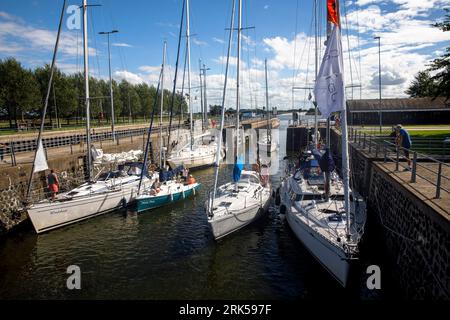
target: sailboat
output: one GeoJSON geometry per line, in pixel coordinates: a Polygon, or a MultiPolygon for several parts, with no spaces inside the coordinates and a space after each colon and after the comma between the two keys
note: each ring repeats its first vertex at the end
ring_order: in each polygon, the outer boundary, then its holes
{"type": "MultiPolygon", "coordinates": [[[[236,152],[233,174],[233,181],[217,187],[220,160],[221,142],[219,138],[216,154],[216,166],[214,188],[205,204],[209,225],[215,239],[219,239],[236,231],[244,227],[257,219],[267,211],[270,201],[271,188],[268,176],[262,176],[259,172],[243,170],[243,162],[244,144],[240,142],[240,127],[239,118],[237,115],[236,120],[235,148],[236,152]]],[[[241,0],[238,0],[238,24],[236,88],[236,114],[239,114],[240,108],[240,93],[239,89],[240,77],[240,57],[241,37],[242,25],[241,27],[242,4],[241,0]]],[[[234,25],[235,5],[235,1],[233,0],[233,5],[228,48],[227,62],[225,72],[225,79],[222,102],[221,133],[224,131],[224,117],[226,89],[233,30],[234,25]]]]}
{"type": "MultiPolygon", "coordinates": [[[[183,200],[192,195],[195,195],[201,185],[190,176],[185,182],[177,181],[175,178],[185,169],[181,166],[173,170],[167,171],[161,171],[159,174],[159,179],[152,184],[144,183],[141,181],[138,186],[137,195],[135,199],[137,212],[153,209],[171,204],[177,201],[183,200]]],[[[155,109],[153,109],[150,125],[147,136],[146,149],[144,155],[144,167],[147,167],[149,148],[155,109]]],[[[166,46],[166,42],[164,42],[163,53],[163,61],[161,69],[160,83],[162,88],[160,97],[161,101],[161,111],[162,113],[163,90],[164,72],[165,66],[166,46]]],[[[161,168],[162,159],[160,155],[160,166],[161,168]]],[[[141,179],[145,178],[142,174],[141,179]]]]}
{"type": "Polygon", "coordinates": [[[267,59],[265,59],[265,70],[266,98],[266,102],[267,124],[267,128],[266,135],[260,137],[259,141],[258,142],[258,148],[260,152],[260,153],[264,153],[266,154],[270,152],[274,152],[278,147],[277,141],[273,141],[272,132],[272,126],[270,114],[271,112],[269,108],[268,84],[267,73],[267,59]]]}
{"type": "MultiPolygon", "coordinates": [[[[54,201],[48,200],[43,200],[30,205],[27,209],[28,214],[37,233],[44,232],[81,221],[113,210],[127,205],[133,199],[136,194],[141,175],[145,176],[145,181],[149,182],[146,169],[141,163],[126,163],[120,170],[110,171],[100,176],[95,182],[92,178],[92,153],[90,133],[90,109],[89,86],[88,48],[87,33],[87,0],[83,0],[83,22],[85,90],[86,112],[87,170],[87,182],[76,188],[58,195],[54,201]]],[[[43,129],[43,122],[45,118],[46,105],[49,103],[47,94],[38,140],[38,144],[28,189],[28,198],[31,190],[31,178],[33,173],[44,170],[48,168],[43,150],[41,137],[43,129]]],[[[52,65],[53,70],[60,35],[58,31],[57,43],[55,47],[52,65]]],[[[52,76],[50,78],[49,89],[51,86],[52,76]]]]}
{"type": "Polygon", "coordinates": [[[279,189],[280,212],[285,214],[289,225],[297,237],[322,266],[344,287],[348,284],[350,266],[352,261],[358,259],[359,253],[358,245],[362,236],[366,219],[366,204],[358,194],[350,189],[348,145],[343,74],[342,45],[340,36],[341,32],[338,13],[336,9],[330,12],[335,6],[335,0],[328,0],[328,21],[333,24],[333,29],[328,40],[320,70],[317,76],[314,90],[317,106],[325,117],[340,110],[342,122],[342,181],[334,171],[334,163],[328,147],[323,155],[319,150],[306,151],[294,173],[284,178],[279,189]]]}
{"type": "MultiPolygon", "coordinates": [[[[167,160],[168,163],[173,170],[181,165],[190,169],[210,166],[214,164],[217,146],[216,137],[207,132],[205,132],[198,136],[194,136],[193,119],[191,95],[191,76],[190,53],[190,25],[189,0],[185,0],[186,16],[186,41],[187,63],[187,72],[188,86],[187,103],[190,115],[190,138],[188,142],[177,149],[172,150],[167,160]]],[[[180,24],[180,29],[183,27],[180,24]]]]}

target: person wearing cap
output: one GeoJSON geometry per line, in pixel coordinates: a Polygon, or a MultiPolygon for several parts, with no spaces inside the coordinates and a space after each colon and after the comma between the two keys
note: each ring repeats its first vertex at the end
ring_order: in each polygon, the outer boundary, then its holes
{"type": "Polygon", "coordinates": [[[397,147],[401,147],[407,160],[408,166],[408,168],[405,168],[404,171],[409,171],[411,167],[411,162],[410,158],[409,149],[411,148],[412,144],[411,138],[407,130],[402,127],[402,125],[398,124],[395,129],[396,129],[397,136],[396,141],[397,147]]]}

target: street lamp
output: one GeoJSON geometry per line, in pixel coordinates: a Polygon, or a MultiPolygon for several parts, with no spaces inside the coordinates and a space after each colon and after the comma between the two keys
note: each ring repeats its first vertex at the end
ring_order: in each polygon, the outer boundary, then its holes
{"type": "Polygon", "coordinates": [[[110,92],[111,112],[111,120],[112,138],[115,143],[115,118],[114,111],[113,90],[112,82],[111,63],[110,42],[110,34],[120,32],[117,30],[111,30],[113,31],[103,32],[99,32],[100,35],[107,35],[108,43],[108,48],[109,64],[109,68],[110,88],[110,92]]]}
{"type": "Polygon", "coordinates": [[[381,136],[382,130],[382,119],[381,94],[381,53],[380,36],[375,36],[374,39],[378,40],[379,62],[379,130],[381,136]]]}

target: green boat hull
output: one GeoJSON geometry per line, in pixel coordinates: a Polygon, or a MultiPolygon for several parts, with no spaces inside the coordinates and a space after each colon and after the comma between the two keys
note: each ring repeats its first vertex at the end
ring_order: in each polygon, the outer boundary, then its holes
{"type": "Polygon", "coordinates": [[[167,195],[152,197],[138,198],[136,202],[137,212],[140,212],[165,206],[181,200],[183,200],[197,193],[200,187],[200,183],[197,186],[184,192],[178,192],[171,195],[167,195]]]}

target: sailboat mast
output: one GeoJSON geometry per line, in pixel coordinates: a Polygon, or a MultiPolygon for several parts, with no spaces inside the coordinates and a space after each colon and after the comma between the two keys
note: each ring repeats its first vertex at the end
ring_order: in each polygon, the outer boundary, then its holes
{"type": "Polygon", "coordinates": [[[168,42],[164,41],[163,50],[163,56],[161,72],[161,92],[160,97],[161,95],[160,102],[160,149],[159,162],[159,166],[161,169],[164,164],[162,158],[163,160],[163,136],[162,132],[163,122],[163,115],[164,95],[164,70],[165,66],[166,48],[167,43],[168,42]]]}
{"type": "Polygon", "coordinates": [[[191,101],[191,80],[190,73],[191,75],[190,56],[190,26],[189,5],[189,0],[186,0],[186,36],[187,58],[187,67],[188,89],[188,95],[187,104],[189,109],[190,115],[190,145],[192,151],[193,145],[193,117],[191,101]]]}
{"type": "MultiPolygon", "coordinates": [[[[64,0],[59,22],[58,30],[57,35],[56,41],[53,53],[52,61],[50,69],[50,75],[47,90],[44,106],[42,113],[39,133],[38,135],[35,154],[31,172],[30,175],[27,190],[27,195],[26,200],[29,200],[30,195],[32,187],[32,181],[35,168],[35,164],[36,158],[38,151],[38,149],[42,142],[42,135],[44,128],[46,114],[48,106],[49,98],[51,90],[54,73],[57,53],[58,50],[60,37],[66,4],[66,0],[64,0]]],[[[58,126],[59,128],[59,121],[57,118],[58,126]]],[[[54,91],[54,85],[53,87],[53,93],[54,91]]],[[[56,107],[56,101],[55,104],[56,107]]]]}
{"type": "Polygon", "coordinates": [[[200,102],[202,118],[202,133],[205,129],[205,125],[204,110],[203,91],[202,74],[202,70],[201,59],[199,59],[199,78],[200,96],[200,102]]]}
{"type": "Polygon", "coordinates": [[[271,141],[271,132],[270,128],[271,124],[270,117],[269,105],[268,86],[267,66],[267,59],[265,59],[265,81],[266,91],[265,95],[266,101],[267,122],[267,140],[268,142],[271,141]]]}
{"type": "Polygon", "coordinates": [[[242,0],[238,0],[238,26],[237,49],[237,61],[236,84],[236,156],[236,160],[239,156],[238,148],[239,150],[239,125],[240,103],[240,89],[239,91],[240,85],[240,56],[242,21],[242,0]]]}
{"type": "MultiPolygon", "coordinates": [[[[317,81],[318,71],[319,60],[318,45],[318,5],[317,0],[314,0],[314,10],[315,32],[315,81],[317,81]]],[[[314,143],[316,149],[318,146],[318,112],[317,103],[315,103],[314,118],[314,123],[315,127],[314,134],[314,143]]]]}
{"type": "Polygon", "coordinates": [[[218,146],[217,148],[216,159],[215,178],[214,183],[213,196],[211,202],[210,213],[211,217],[213,215],[214,201],[215,200],[218,181],[218,177],[222,146],[224,125],[225,113],[225,106],[227,82],[228,78],[229,62],[231,51],[232,42],[234,25],[235,7],[235,0],[233,0],[230,27],[229,39],[228,44],[227,57],[225,70],[224,85],[222,98],[221,113],[220,133],[218,139],[218,146]]]}
{"type": "Polygon", "coordinates": [[[88,50],[88,44],[87,21],[87,0],[83,0],[83,31],[84,53],[84,60],[85,94],[86,116],[86,137],[87,159],[87,166],[86,164],[87,172],[87,180],[91,181],[92,174],[91,170],[92,164],[91,147],[90,124],[90,108],[89,85],[89,73],[88,50]]]}

